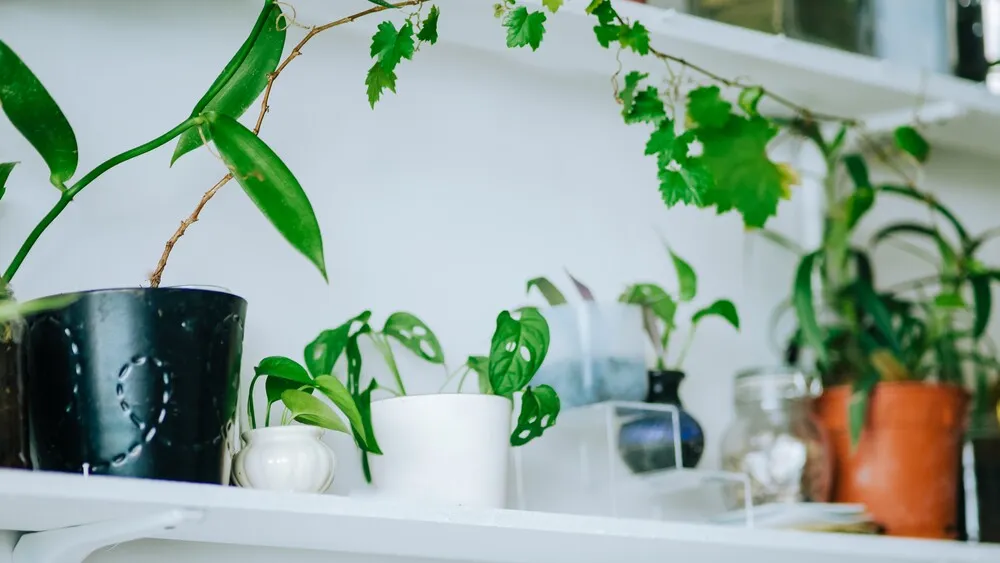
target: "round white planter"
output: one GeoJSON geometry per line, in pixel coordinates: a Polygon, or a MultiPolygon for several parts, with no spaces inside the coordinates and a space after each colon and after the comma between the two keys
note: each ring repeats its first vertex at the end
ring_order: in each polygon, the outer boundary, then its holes
{"type": "Polygon", "coordinates": [[[301,425],[290,425],[256,429],[242,434],[244,447],[234,458],[234,479],[239,486],[249,488],[287,492],[301,492],[320,493],[326,491],[332,483],[337,462],[333,451],[321,440],[324,431],[320,428],[301,425]]]}
{"type": "Polygon", "coordinates": [[[509,399],[491,395],[467,394],[439,394],[399,397],[374,402],[371,406],[373,430],[383,455],[370,455],[369,460],[376,497],[389,500],[404,500],[438,504],[448,504],[482,508],[503,508],[506,504],[508,461],[512,404],[509,399]]]}

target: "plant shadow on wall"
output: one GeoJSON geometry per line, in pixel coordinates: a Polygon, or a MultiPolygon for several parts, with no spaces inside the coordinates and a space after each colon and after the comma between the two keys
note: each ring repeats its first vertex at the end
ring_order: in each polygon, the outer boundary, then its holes
{"type": "MultiPolygon", "coordinates": [[[[257,464],[246,462],[269,454],[253,453],[255,440],[286,429],[270,427],[273,404],[283,405],[282,425],[293,422],[351,434],[362,452],[363,473],[382,495],[479,506],[502,507],[506,500],[507,448],[530,442],[556,423],[560,408],[560,398],[549,385],[530,386],[549,349],[549,327],[544,317],[534,308],[523,308],[513,313],[505,311],[498,316],[488,356],[473,356],[449,374],[442,347],[432,329],[411,313],[395,312],[387,318],[380,332],[371,327],[371,311],[365,311],[336,328],[324,331],[304,348],[304,365],[285,357],[267,357],[260,362],[248,390],[247,409],[252,430],[244,435],[247,448],[237,456],[236,480],[245,487],[323,492],[333,477],[319,476],[311,482],[274,481],[274,471],[264,471],[269,464],[263,459],[257,464]],[[393,350],[394,342],[429,363],[442,366],[447,376],[438,395],[408,396],[393,350]],[[368,339],[387,365],[394,381],[381,384],[372,376],[365,385],[360,339],[368,339]],[[258,380],[264,379],[266,408],[263,420],[258,420],[254,392],[258,380]],[[479,394],[462,394],[467,376],[477,374],[479,394]],[[511,405],[516,395],[521,405],[514,431],[510,431],[511,405]],[[337,407],[349,422],[348,426],[321,396],[337,407]],[[340,359],[347,367],[343,376],[335,376],[340,359]],[[457,393],[443,393],[457,377],[457,393]],[[373,395],[381,391],[393,398],[373,401],[373,395]]],[[[306,456],[290,456],[288,475],[303,475],[299,462],[309,462],[306,456]]]]}
{"type": "Polygon", "coordinates": [[[898,178],[898,183],[874,183],[862,154],[847,150],[845,127],[831,137],[823,134],[815,124],[798,121],[791,128],[814,143],[828,164],[825,182],[826,216],[821,249],[805,250],[776,233],[766,232],[766,237],[800,254],[791,300],[778,311],[794,310],[798,324],[789,344],[787,358],[792,363],[813,362],[826,388],[818,403],[818,414],[829,432],[836,460],[835,502],[863,502],[890,534],[953,538],[956,532],[959,455],[968,397],[965,387],[970,377],[975,383],[974,422],[993,415],[994,406],[986,404],[998,370],[995,347],[986,334],[992,307],[992,283],[1000,278],[1000,273],[977,259],[977,252],[997,231],[974,237],[951,210],[912,181],[910,169],[917,169],[930,158],[930,144],[911,126],[896,129],[894,148],[866,147],[881,156],[898,178]],[[878,290],[870,251],[889,243],[932,264],[936,273],[878,290]],[[877,201],[894,197],[915,201],[927,207],[931,220],[893,223],[876,230],[867,248],[855,244],[855,230],[877,201]],[[895,469],[903,465],[912,469],[901,474],[895,469]]]}

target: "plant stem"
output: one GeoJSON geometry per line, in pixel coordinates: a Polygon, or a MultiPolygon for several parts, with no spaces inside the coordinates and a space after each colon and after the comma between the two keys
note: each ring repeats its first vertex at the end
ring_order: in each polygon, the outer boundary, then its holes
{"type": "Polygon", "coordinates": [[[406,395],[405,387],[402,380],[390,343],[380,334],[373,331],[368,333],[369,337],[376,348],[379,351],[394,377],[399,390],[399,395],[406,395]]]}
{"type": "MultiPolygon", "coordinates": [[[[295,46],[289,54],[269,76],[263,95],[258,116],[252,132],[259,135],[265,116],[269,110],[269,100],[273,85],[277,78],[292,61],[302,54],[302,49],[312,38],[326,30],[349,23],[366,16],[391,9],[397,9],[409,6],[420,5],[431,0],[408,0],[394,4],[392,8],[376,6],[349,16],[310,29],[308,33],[295,46]]],[[[191,224],[198,220],[200,213],[205,206],[226,183],[233,178],[228,174],[205,193],[194,210],[188,218],[184,220],[167,242],[155,269],[149,280],[151,287],[158,287],[161,282],[162,275],[174,247],[178,240],[184,235],[191,224]]],[[[267,15],[266,9],[261,16],[267,15]]]]}
{"type": "Polygon", "coordinates": [[[675,367],[676,370],[680,371],[692,344],[697,324],[692,324],[683,345],[675,367]]]}
{"type": "Polygon", "coordinates": [[[195,116],[186,120],[166,133],[144,144],[119,154],[100,164],[62,194],[60,198],[50,211],[36,226],[22,245],[2,277],[7,283],[11,282],[28,253],[40,237],[49,226],[62,212],[74,198],[78,194],[91,183],[107,171],[127,161],[157,149],[183,133],[192,127],[200,125],[205,120],[201,116],[195,116]]]}
{"type": "MultiPolygon", "coordinates": [[[[465,370],[465,376],[471,370],[467,364],[462,364],[464,365],[459,366],[455,371],[447,375],[441,387],[439,388],[438,393],[442,393],[452,380],[461,373],[465,370]]],[[[460,382],[459,389],[460,389],[461,384],[460,382]]],[[[464,381],[464,374],[463,379],[464,381]]]]}

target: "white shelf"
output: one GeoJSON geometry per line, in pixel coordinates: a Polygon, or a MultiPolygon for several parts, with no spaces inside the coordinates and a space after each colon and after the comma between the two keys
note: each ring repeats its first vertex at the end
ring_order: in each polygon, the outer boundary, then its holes
{"type": "MultiPolygon", "coordinates": [[[[551,561],[657,563],[669,560],[708,563],[757,562],[764,563],[841,563],[848,559],[853,563],[920,562],[948,563],[1000,561],[1000,548],[954,543],[668,523],[503,510],[487,511],[385,504],[373,501],[321,495],[278,494],[227,487],[9,470],[0,470],[0,530],[43,531],[99,522],[120,521],[125,527],[138,528],[139,521],[175,520],[175,529],[150,533],[150,537],[175,541],[316,550],[332,553],[395,556],[400,560],[471,561],[486,563],[546,563],[551,561]]],[[[61,535],[51,534],[52,542],[61,535]]]]}
{"type": "MultiPolygon", "coordinates": [[[[618,0],[613,4],[622,16],[642,23],[651,31],[651,43],[662,51],[675,55],[725,76],[762,84],[795,102],[821,112],[865,120],[875,129],[890,128],[910,120],[921,101],[925,120],[932,122],[928,129],[930,140],[937,146],[949,146],[990,155],[997,154],[1000,143],[1000,97],[989,94],[984,85],[950,76],[929,73],[868,57],[723,24],[670,10],[618,0]]],[[[558,14],[548,14],[547,34],[540,49],[534,53],[527,49],[511,50],[504,47],[503,30],[490,12],[493,1],[442,0],[442,40],[459,43],[549,71],[610,77],[617,67],[613,51],[600,48],[593,36],[594,18],[584,11],[590,0],[568,0],[558,14]]],[[[628,53],[622,56],[626,71],[634,68],[663,74],[662,67],[628,53]]],[[[526,5],[541,6],[541,0],[522,0],[526,5]]]]}

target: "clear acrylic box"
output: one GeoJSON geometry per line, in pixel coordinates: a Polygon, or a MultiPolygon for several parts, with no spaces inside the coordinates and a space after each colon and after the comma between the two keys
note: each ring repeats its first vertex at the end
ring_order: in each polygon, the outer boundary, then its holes
{"type": "MultiPolygon", "coordinates": [[[[619,454],[619,433],[623,424],[644,416],[664,414],[672,418],[673,443],[680,443],[680,420],[678,408],[672,406],[629,402],[605,402],[562,411],[554,427],[547,430],[544,437],[514,450],[512,458],[514,476],[508,506],[526,510],[601,516],[693,522],[725,521],[732,525],[732,510],[752,506],[748,478],[743,474],[709,470],[683,469],[682,448],[674,448],[672,468],[635,474],[619,454]]],[[[752,527],[753,509],[739,512],[745,516],[745,526],[752,527]]]]}

